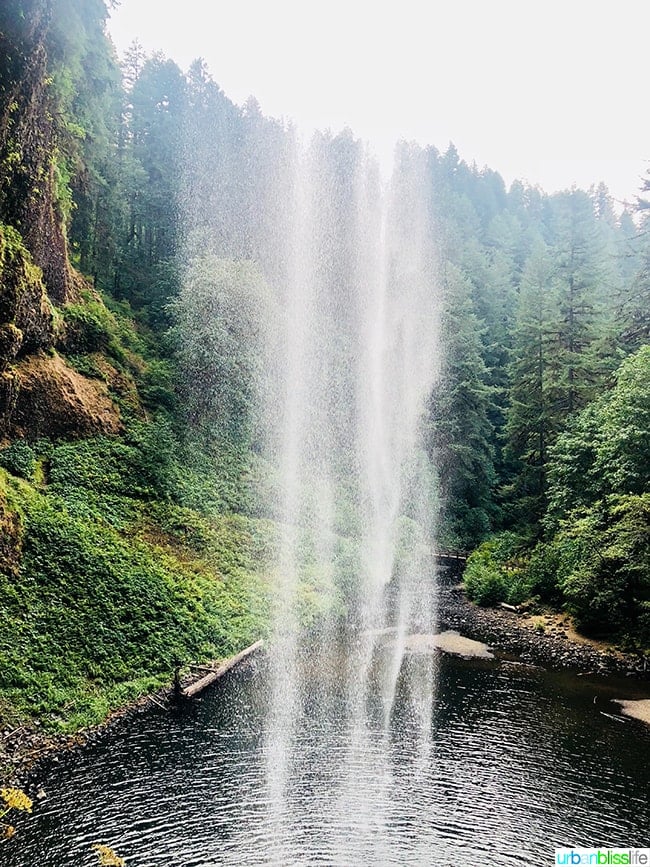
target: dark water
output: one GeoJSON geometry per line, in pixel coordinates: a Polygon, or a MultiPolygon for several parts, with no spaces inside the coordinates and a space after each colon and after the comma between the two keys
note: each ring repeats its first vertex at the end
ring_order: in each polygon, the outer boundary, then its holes
{"type": "Polygon", "coordinates": [[[10,867],[82,867],[98,863],[90,845],[95,841],[113,846],[130,867],[245,865],[480,865],[551,864],[555,845],[649,846],[650,842],[650,732],[639,722],[613,720],[600,712],[616,713],[608,698],[636,697],[630,685],[528,669],[511,663],[471,662],[444,657],[439,664],[431,737],[424,738],[397,706],[389,732],[369,729],[351,752],[349,732],[340,729],[336,707],[344,699],[312,664],[313,697],[297,731],[299,746],[285,802],[268,804],[264,754],[265,673],[262,667],[240,674],[214,689],[189,713],[165,713],[155,709],[123,726],[102,743],[63,760],[42,781],[48,799],[37,804],[33,817],[21,819],[16,837],[0,846],[0,864],[10,867]]]}

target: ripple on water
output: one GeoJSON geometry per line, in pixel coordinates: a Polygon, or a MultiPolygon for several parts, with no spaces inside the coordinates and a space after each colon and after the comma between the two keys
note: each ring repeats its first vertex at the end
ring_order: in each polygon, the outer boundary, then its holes
{"type": "Polygon", "coordinates": [[[375,865],[500,865],[549,863],[555,845],[646,845],[649,833],[650,738],[638,723],[621,724],[599,713],[611,690],[585,680],[535,671],[441,658],[431,736],[423,740],[402,706],[397,707],[388,732],[378,727],[351,733],[330,709],[346,697],[315,689],[308,715],[299,723],[285,802],[272,803],[264,776],[264,675],[231,680],[205,698],[192,714],[152,714],[139,717],[104,741],[65,761],[43,782],[49,797],[3,848],[6,867],[89,867],[97,862],[89,846],[95,841],[110,844],[134,867],[224,867],[228,865],[333,865],[347,867],[375,865]],[[320,701],[327,704],[328,716],[319,714],[320,701]]]}

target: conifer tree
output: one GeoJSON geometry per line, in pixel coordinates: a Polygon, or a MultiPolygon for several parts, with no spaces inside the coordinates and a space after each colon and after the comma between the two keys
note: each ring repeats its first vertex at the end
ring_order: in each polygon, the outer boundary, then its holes
{"type": "Polygon", "coordinates": [[[551,252],[539,241],[526,264],[522,278],[513,337],[513,348],[509,371],[510,386],[506,425],[507,445],[506,452],[511,464],[512,476],[504,492],[511,503],[511,518],[534,523],[542,516],[545,507],[546,485],[546,466],[549,446],[556,438],[564,420],[564,399],[558,354],[561,325],[558,320],[558,291],[555,266],[551,252]]]}
{"type": "Polygon", "coordinates": [[[493,391],[487,383],[488,373],[482,357],[481,328],[474,311],[469,283],[455,266],[448,265],[443,273],[444,309],[442,330],[444,365],[440,380],[431,397],[428,435],[429,449],[439,473],[443,498],[445,502],[443,535],[447,543],[464,547],[477,544],[489,530],[495,512],[492,495],[494,480],[494,455],[493,432],[489,417],[493,407],[493,391]]]}

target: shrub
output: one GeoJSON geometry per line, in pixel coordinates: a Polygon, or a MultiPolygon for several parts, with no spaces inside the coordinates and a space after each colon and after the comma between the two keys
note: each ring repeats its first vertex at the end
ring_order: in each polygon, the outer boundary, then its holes
{"type": "Polygon", "coordinates": [[[490,552],[481,550],[482,546],[469,557],[464,577],[464,586],[469,597],[478,604],[484,606],[490,606],[506,600],[508,593],[508,587],[506,579],[502,571],[495,563],[490,552]]]}
{"type": "Polygon", "coordinates": [[[631,640],[644,647],[650,646],[650,631],[648,627],[648,612],[650,605],[650,494],[613,496],[597,504],[578,519],[574,518],[559,535],[560,540],[569,538],[580,553],[575,559],[574,567],[559,581],[570,611],[584,630],[597,634],[611,634],[631,640]]]}
{"type": "Polygon", "coordinates": [[[481,544],[469,557],[464,576],[464,586],[469,597],[480,605],[489,606],[504,601],[514,604],[521,602],[530,595],[526,580],[525,565],[521,560],[520,553],[522,541],[515,533],[504,532],[481,544]]]}
{"type": "Polygon", "coordinates": [[[559,535],[546,542],[538,543],[532,552],[526,566],[526,580],[529,591],[529,596],[534,596],[547,603],[554,606],[561,606],[564,600],[562,588],[562,583],[574,568],[581,556],[581,547],[575,540],[566,535],[559,535]]]}
{"type": "Polygon", "coordinates": [[[177,448],[170,426],[164,419],[148,423],[132,422],[124,438],[97,437],[92,439],[57,444],[52,451],[49,467],[49,479],[52,490],[63,496],[68,496],[73,489],[83,488],[103,494],[113,494],[144,499],[169,498],[173,487],[173,477],[174,455],[177,448]]]}
{"type": "Polygon", "coordinates": [[[28,480],[33,478],[36,467],[36,463],[37,457],[32,446],[25,439],[15,441],[9,446],[0,451],[0,466],[4,468],[14,475],[28,480]]]}
{"type": "Polygon", "coordinates": [[[86,301],[88,302],[68,305],[61,310],[66,326],[65,349],[72,354],[89,353],[106,350],[115,332],[115,323],[114,319],[107,309],[98,301],[86,301]]]}
{"type": "Polygon", "coordinates": [[[198,542],[204,546],[204,558],[197,552],[160,543],[135,534],[123,535],[96,518],[76,518],[58,498],[28,492],[26,485],[21,491],[25,523],[23,553],[19,572],[13,577],[0,573],[0,617],[4,625],[0,640],[0,665],[3,672],[0,697],[23,714],[38,715],[47,727],[71,729],[102,719],[110,708],[169,678],[176,658],[187,660],[227,656],[259,637],[268,616],[266,593],[258,574],[262,567],[266,530],[234,516],[215,525],[181,510],[168,514],[167,523],[181,536],[189,529],[188,543],[198,542]]]}

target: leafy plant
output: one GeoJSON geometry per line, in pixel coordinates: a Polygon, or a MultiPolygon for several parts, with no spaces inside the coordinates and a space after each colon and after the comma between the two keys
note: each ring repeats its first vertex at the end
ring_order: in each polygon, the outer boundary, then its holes
{"type": "Polygon", "coordinates": [[[521,539],[515,534],[505,532],[484,542],[469,556],[463,580],[467,595],[479,605],[490,606],[505,601],[515,605],[524,600],[529,594],[529,588],[525,579],[525,564],[521,556],[521,539]]]}
{"type": "Polygon", "coordinates": [[[9,838],[13,836],[16,830],[14,826],[3,821],[6,816],[13,810],[31,813],[33,804],[32,800],[21,790],[16,788],[4,788],[0,790],[0,799],[3,803],[0,807],[0,829],[4,838],[9,838]]]}
{"type": "Polygon", "coordinates": [[[37,458],[33,447],[24,439],[17,439],[9,446],[0,451],[0,466],[3,467],[13,474],[28,480],[33,477],[36,467],[37,458]]]}

